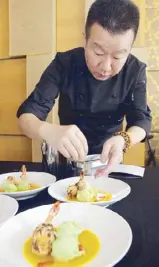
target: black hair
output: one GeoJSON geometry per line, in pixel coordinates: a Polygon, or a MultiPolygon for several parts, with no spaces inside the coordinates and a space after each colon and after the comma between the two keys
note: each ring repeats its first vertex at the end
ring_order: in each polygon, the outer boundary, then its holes
{"type": "Polygon", "coordinates": [[[138,7],[130,0],[96,0],[91,6],[88,12],[88,14],[85,27],[86,37],[88,40],[90,29],[94,23],[96,23],[103,27],[105,29],[112,34],[116,35],[117,34],[122,34],[126,31],[130,29],[132,29],[134,33],[134,39],[135,39],[138,31],[139,25],[140,16],[138,7]]]}

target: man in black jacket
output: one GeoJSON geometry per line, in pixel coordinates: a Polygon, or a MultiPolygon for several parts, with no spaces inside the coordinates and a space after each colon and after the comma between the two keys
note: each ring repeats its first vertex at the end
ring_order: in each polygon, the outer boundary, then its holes
{"type": "Polygon", "coordinates": [[[89,10],[85,28],[85,37],[86,43],[84,48],[78,48],[62,53],[57,53],[55,58],[44,72],[35,89],[24,103],[20,107],[17,114],[22,131],[31,138],[42,138],[50,145],[60,151],[63,156],[76,161],[83,160],[86,154],[101,154],[101,162],[108,162],[107,167],[101,171],[108,175],[114,166],[122,161],[123,153],[136,143],[141,142],[150,131],[151,123],[150,109],[147,107],[146,90],[146,65],[130,54],[132,46],[137,34],[139,25],[139,10],[133,2],[125,0],[96,0],[92,5],[89,10]],[[58,95],[59,97],[59,111],[60,125],[56,125],[45,122],[48,114],[52,108],[58,95]],[[125,132],[121,131],[123,119],[126,115],[127,127],[125,132]]]}

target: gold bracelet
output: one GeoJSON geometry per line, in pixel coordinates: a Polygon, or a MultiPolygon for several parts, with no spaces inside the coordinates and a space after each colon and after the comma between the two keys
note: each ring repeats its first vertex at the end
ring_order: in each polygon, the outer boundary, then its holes
{"type": "Polygon", "coordinates": [[[124,138],[125,142],[125,146],[123,150],[124,153],[128,152],[126,151],[130,149],[131,145],[131,139],[128,133],[124,131],[121,131],[116,133],[115,132],[115,136],[122,136],[124,138]]]}

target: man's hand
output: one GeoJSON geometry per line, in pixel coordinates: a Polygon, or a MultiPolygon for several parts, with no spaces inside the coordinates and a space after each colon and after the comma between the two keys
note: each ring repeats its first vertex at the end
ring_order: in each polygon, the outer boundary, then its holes
{"type": "Polygon", "coordinates": [[[107,163],[106,167],[101,169],[98,169],[95,174],[96,177],[100,176],[107,175],[113,170],[116,165],[122,162],[123,158],[123,151],[125,143],[125,141],[123,137],[121,136],[114,136],[106,141],[104,144],[103,149],[101,156],[101,162],[104,163],[102,164],[107,163]]]}
{"type": "Polygon", "coordinates": [[[57,125],[53,125],[49,123],[44,122],[41,126],[39,131],[39,135],[52,147],[57,149],[63,156],[67,158],[72,158],[70,159],[76,161],[80,160],[84,160],[85,156],[88,152],[88,146],[87,141],[85,137],[78,127],[74,125],[63,126],[57,125]]]}

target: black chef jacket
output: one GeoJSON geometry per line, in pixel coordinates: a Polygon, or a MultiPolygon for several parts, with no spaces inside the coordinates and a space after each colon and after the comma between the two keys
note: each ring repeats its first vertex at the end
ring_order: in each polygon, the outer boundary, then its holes
{"type": "Polygon", "coordinates": [[[89,71],[86,64],[84,53],[84,48],[77,48],[69,51],[57,53],[55,58],[43,73],[35,89],[20,107],[17,113],[18,117],[25,113],[31,113],[38,117],[39,119],[44,121],[55,103],[55,99],[59,96],[59,110],[58,112],[61,125],[69,125],[73,124],[77,125],[86,137],[89,145],[89,154],[101,153],[104,142],[118,131],[121,129],[124,116],[126,116],[128,128],[132,126],[139,126],[149,133],[151,125],[151,120],[150,111],[147,106],[146,93],[146,65],[130,54],[125,64],[120,72],[115,76],[104,81],[96,80],[89,71]]]}

